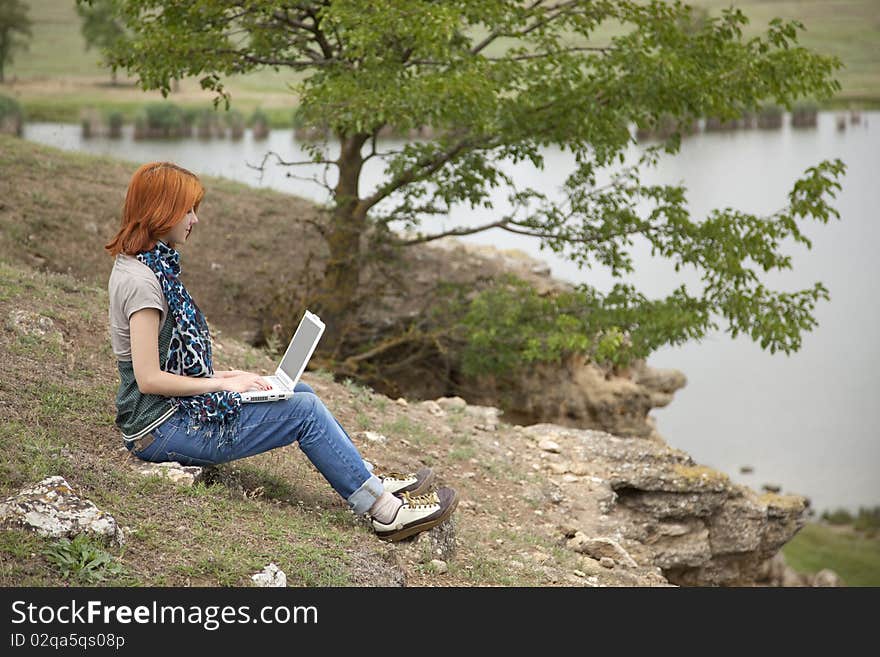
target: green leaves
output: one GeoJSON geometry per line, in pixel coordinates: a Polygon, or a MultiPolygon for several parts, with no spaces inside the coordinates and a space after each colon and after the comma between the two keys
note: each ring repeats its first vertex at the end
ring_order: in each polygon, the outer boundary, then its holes
{"type": "Polygon", "coordinates": [[[66,579],[72,578],[85,585],[93,585],[106,579],[115,577],[123,573],[124,569],[114,558],[95,543],[93,539],[84,534],[78,534],[72,539],[62,538],[44,550],[43,555],[58,568],[62,578],[66,579]]]}
{"type": "MultiPolygon", "coordinates": [[[[575,294],[541,299],[511,282],[477,298],[466,315],[471,334],[470,368],[503,369],[579,351],[613,366],[665,345],[702,337],[721,315],[734,336],[744,332],[770,351],[798,349],[801,333],[814,325],[810,312],[828,294],[821,285],[791,294],[771,292],[760,283],[760,271],[791,268],[791,257],[782,251],[788,241],[812,246],[799,227],[799,220],[840,217],[830,204],[845,169],[839,159],[818,164],[793,186],[787,207],[765,218],[724,207],[695,222],[690,218],[683,186],[642,184],[639,169],[654,164],[662,151],[673,155],[680,148],[680,131],[646,151],[636,166],[617,171],[633,141],[631,126],[684,125],[704,115],[728,120],[770,102],[789,108],[799,98],[829,99],[841,86],[833,77],[841,62],[797,46],[801,22],[773,18],[762,36],[743,39],[747,16],[732,6],[711,17],[678,1],[604,0],[565,2],[386,0],[117,0],[131,35],[124,48],[113,47],[111,61],[139,75],[142,86],[168,92],[171,79],[193,75],[225,101],[224,77],[267,67],[291,72],[298,102],[297,121],[304,128],[327,128],[338,142],[339,159],[311,145],[312,157],[338,167],[340,184],[332,197],[334,222],[326,234],[336,281],[356,279],[361,262],[340,246],[372,225],[387,239],[393,222],[415,229],[436,216],[453,215],[460,205],[490,208],[493,189],[506,188],[514,210],[485,224],[528,236],[585,268],[598,262],[619,277],[635,269],[630,250],[636,239],[647,240],[653,253],[699,271],[705,289],[693,297],[682,287],[664,299],[650,300],[622,284],[604,296],[584,287],[575,294]],[[564,182],[565,200],[552,200],[547,189],[519,189],[500,167],[505,158],[543,167],[542,151],[550,145],[572,152],[577,165],[564,182]],[[383,152],[375,141],[383,128],[405,129],[433,127],[433,137],[383,152]],[[369,197],[357,199],[362,163],[372,157],[385,163],[385,179],[369,197]],[[608,43],[596,43],[596,27],[616,23],[622,28],[608,43]],[[596,185],[610,171],[611,183],[596,185]]],[[[419,231],[418,244],[444,235],[419,231]]],[[[354,286],[331,294],[353,296],[354,286]]],[[[353,300],[338,299],[339,310],[353,300]]]]}

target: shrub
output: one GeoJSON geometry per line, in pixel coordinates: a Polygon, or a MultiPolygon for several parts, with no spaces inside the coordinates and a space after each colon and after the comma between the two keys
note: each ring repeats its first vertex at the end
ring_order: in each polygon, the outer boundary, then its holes
{"type": "Polygon", "coordinates": [[[256,108],[250,117],[248,122],[253,131],[253,137],[258,140],[266,138],[269,133],[269,116],[259,108],[256,108]]]}
{"type": "Polygon", "coordinates": [[[186,136],[189,132],[189,125],[186,114],[183,109],[171,103],[154,103],[144,107],[137,117],[136,122],[135,138],[166,138],[186,136]]]}
{"type": "Polygon", "coordinates": [[[851,524],[853,521],[853,516],[845,509],[839,508],[833,511],[824,511],[821,516],[823,520],[831,524],[838,525],[842,525],[851,524]]]}
{"type": "Polygon", "coordinates": [[[23,128],[23,114],[20,105],[14,98],[0,94],[0,132],[14,135],[21,136],[23,128]]]}
{"type": "Polygon", "coordinates": [[[757,127],[765,129],[773,129],[782,127],[783,109],[779,105],[769,104],[761,107],[758,113],[757,122],[757,127]]]}

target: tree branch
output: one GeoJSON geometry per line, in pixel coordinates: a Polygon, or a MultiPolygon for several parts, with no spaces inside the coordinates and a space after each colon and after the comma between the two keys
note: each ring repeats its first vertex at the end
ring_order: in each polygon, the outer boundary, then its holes
{"type": "Polygon", "coordinates": [[[429,242],[449,236],[460,236],[472,234],[496,227],[503,227],[511,220],[507,219],[498,221],[473,228],[458,228],[432,235],[424,236],[410,240],[402,240],[394,242],[400,246],[408,246],[416,244],[429,242]]]}
{"type": "MultiPolygon", "coordinates": [[[[503,30],[495,30],[488,35],[485,39],[476,46],[471,49],[470,54],[475,55],[484,49],[496,39],[504,34],[503,30]]],[[[544,2],[544,0],[535,0],[535,2],[527,8],[527,13],[533,10],[544,2]]]]}

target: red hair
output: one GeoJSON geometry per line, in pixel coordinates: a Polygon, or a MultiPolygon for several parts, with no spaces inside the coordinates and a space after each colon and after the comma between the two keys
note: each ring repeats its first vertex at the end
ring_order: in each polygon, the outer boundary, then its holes
{"type": "Polygon", "coordinates": [[[122,216],[121,227],[113,239],[104,247],[113,256],[123,253],[131,255],[154,248],[158,239],[176,225],[192,209],[197,209],[204,196],[204,189],[196,174],[170,162],[152,162],[141,166],[133,175],[127,191],[122,216]]]}

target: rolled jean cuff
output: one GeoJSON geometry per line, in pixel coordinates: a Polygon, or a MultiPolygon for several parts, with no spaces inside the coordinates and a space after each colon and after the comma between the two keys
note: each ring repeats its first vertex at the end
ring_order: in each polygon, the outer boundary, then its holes
{"type": "Polygon", "coordinates": [[[369,511],[375,502],[384,492],[384,487],[380,479],[375,475],[371,474],[369,478],[346,500],[356,515],[361,515],[369,511]]]}

